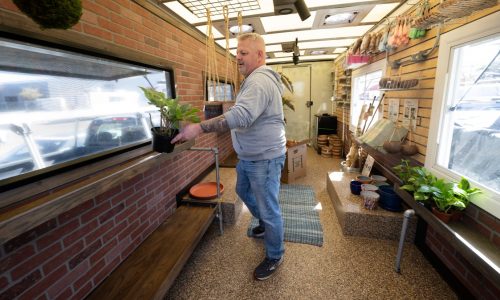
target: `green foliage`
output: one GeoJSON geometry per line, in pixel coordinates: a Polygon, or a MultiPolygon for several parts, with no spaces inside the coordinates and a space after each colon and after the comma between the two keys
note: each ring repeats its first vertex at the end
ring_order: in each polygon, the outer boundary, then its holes
{"type": "Polygon", "coordinates": [[[35,1],[31,0],[15,0],[13,1],[19,9],[39,25],[43,29],[48,29],[52,28],[59,29],[68,29],[77,23],[80,19],[82,15],[82,7],[81,0],[39,0],[35,1]]]}
{"type": "Polygon", "coordinates": [[[447,182],[442,179],[438,179],[424,167],[417,166],[411,167],[408,160],[402,160],[401,164],[393,168],[398,176],[404,184],[401,188],[413,194],[414,199],[421,202],[432,201],[438,209],[443,212],[448,213],[451,209],[456,210],[463,210],[469,205],[471,197],[482,192],[477,188],[472,188],[468,180],[462,177],[460,182],[447,182]]]}
{"type": "Polygon", "coordinates": [[[187,121],[193,123],[200,123],[200,118],[197,114],[200,110],[191,106],[190,104],[181,104],[178,99],[167,98],[164,93],[156,91],[152,88],[148,88],[140,87],[150,104],[155,105],[159,109],[161,117],[160,120],[160,129],[156,132],[159,134],[172,136],[175,131],[179,129],[181,121],[187,121]]]}

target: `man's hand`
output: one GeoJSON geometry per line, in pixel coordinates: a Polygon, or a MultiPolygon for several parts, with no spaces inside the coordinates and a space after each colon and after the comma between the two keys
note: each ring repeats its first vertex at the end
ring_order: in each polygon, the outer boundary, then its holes
{"type": "Polygon", "coordinates": [[[171,142],[173,144],[179,141],[183,142],[189,140],[196,138],[202,131],[200,124],[189,124],[182,128],[180,132],[171,142]]]}

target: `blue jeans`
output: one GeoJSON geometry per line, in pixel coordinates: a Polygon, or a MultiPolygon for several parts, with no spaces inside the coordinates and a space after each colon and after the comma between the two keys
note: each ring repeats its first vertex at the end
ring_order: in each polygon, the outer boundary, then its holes
{"type": "Polygon", "coordinates": [[[279,196],[281,172],[285,161],[285,155],[269,160],[252,161],[240,160],[236,166],[237,174],[236,192],[246,205],[254,217],[258,219],[260,224],[265,227],[264,240],[266,253],[266,257],[273,259],[279,259],[284,253],[284,235],[283,222],[279,202],[279,196]]]}

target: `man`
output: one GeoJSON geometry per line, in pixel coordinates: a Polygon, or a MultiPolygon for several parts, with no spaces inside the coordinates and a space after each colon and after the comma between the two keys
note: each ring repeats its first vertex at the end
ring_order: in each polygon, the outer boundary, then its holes
{"type": "Polygon", "coordinates": [[[172,142],[183,141],[194,138],[203,132],[222,132],[230,130],[234,149],[238,155],[236,192],[246,205],[250,211],[259,221],[259,226],[253,228],[252,232],[255,237],[264,237],[265,250],[266,256],[263,262],[255,268],[254,277],[258,280],[264,280],[270,278],[283,261],[284,247],[284,231],[279,202],[279,195],[281,171],[284,165],[286,149],[286,142],[284,126],[284,117],[281,97],[283,89],[279,74],[265,65],[265,44],[263,38],[254,32],[238,36],[237,59],[239,71],[245,78],[241,84],[241,88],[237,96],[235,105],[230,110],[219,117],[204,121],[199,124],[190,124],[183,128],[172,142]]]}

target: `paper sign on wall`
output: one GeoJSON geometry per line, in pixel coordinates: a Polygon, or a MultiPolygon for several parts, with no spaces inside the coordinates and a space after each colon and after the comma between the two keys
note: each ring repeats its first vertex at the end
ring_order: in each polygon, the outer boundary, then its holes
{"type": "Polygon", "coordinates": [[[363,167],[362,172],[361,174],[364,176],[370,176],[371,171],[375,160],[374,159],[371,155],[368,155],[365,162],[363,167]]]}
{"type": "Polygon", "coordinates": [[[404,105],[402,125],[406,128],[409,129],[411,128],[414,133],[416,130],[416,121],[418,110],[418,100],[416,99],[405,99],[404,105]]]}
{"type": "Polygon", "coordinates": [[[390,121],[394,123],[396,123],[398,119],[399,111],[399,99],[391,99],[389,100],[388,111],[388,116],[390,121]]]}

